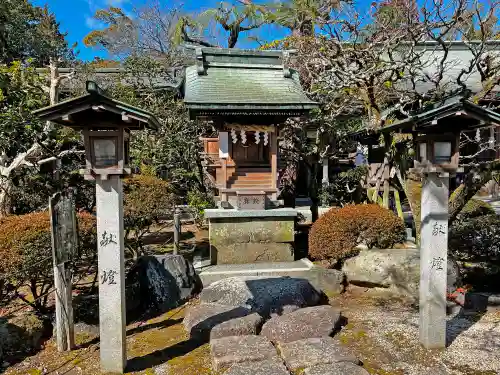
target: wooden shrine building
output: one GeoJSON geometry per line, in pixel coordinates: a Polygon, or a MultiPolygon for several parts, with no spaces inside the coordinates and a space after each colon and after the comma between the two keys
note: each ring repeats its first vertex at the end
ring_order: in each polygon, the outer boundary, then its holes
{"type": "Polygon", "coordinates": [[[187,68],[184,86],[184,100],[192,119],[210,121],[217,133],[216,137],[204,139],[206,165],[216,184],[220,198],[219,208],[204,211],[209,223],[210,258],[212,264],[250,263],[294,260],[294,229],[297,209],[279,207],[277,200],[277,188],[279,155],[278,148],[278,125],[284,123],[288,118],[305,116],[318,105],[307,97],[300,85],[298,74],[286,66],[287,51],[261,51],[230,49],[196,48],[196,64],[187,68]]]}
{"type": "Polygon", "coordinates": [[[260,195],[259,205],[253,205],[254,208],[273,208],[277,198],[278,154],[278,124],[285,122],[288,117],[301,117],[307,115],[310,110],[317,107],[316,103],[308,99],[300,85],[298,74],[286,66],[287,51],[263,51],[208,48],[196,48],[196,65],[187,68],[185,82],[185,102],[189,110],[191,118],[210,120],[218,132],[218,138],[204,138],[205,152],[208,170],[212,174],[218,189],[222,207],[231,208],[245,208],[237,204],[244,202],[239,197],[251,195],[255,198],[260,195]]]}

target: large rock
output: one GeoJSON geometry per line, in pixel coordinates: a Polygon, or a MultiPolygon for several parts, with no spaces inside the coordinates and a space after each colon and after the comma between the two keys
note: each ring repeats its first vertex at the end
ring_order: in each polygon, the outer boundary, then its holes
{"type": "MultiPolygon", "coordinates": [[[[391,288],[400,293],[418,297],[420,277],[420,249],[372,249],[362,251],[356,256],[345,261],[344,265],[342,269],[347,278],[348,282],[356,285],[391,288]]],[[[450,259],[448,261],[448,287],[453,290],[460,281],[459,278],[459,271],[456,263],[450,259]]]]}
{"type": "Polygon", "coordinates": [[[321,298],[320,292],[313,287],[309,281],[305,279],[285,277],[231,277],[213,283],[201,291],[200,298],[202,302],[245,307],[264,316],[269,316],[273,313],[281,314],[284,306],[288,305],[301,307],[317,305],[321,298]]]}
{"type": "Polygon", "coordinates": [[[343,272],[339,270],[325,268],[317,266],[313,266],[307,273],[308,276],[304,275],[311,283],[317,290],[321,290],[329,296],[340,294],[344,292],[345,286],[345,276],[343,272]]]}
{"type": "Polygon", "coordinates": [[[230,368],[224,375],[285,375],[289,375],[289,373],[284,365],[280,359],[276,358],[276,359],[260,361],[256,362],[249,362],[239,363],[232,366],[230,368]]]}
{"type": "Polygon", "coordinates": [[[265,336],[273,342],[290,342],[309,338],[330,336],[339,326],[341,317],[340,311],[328,305],[304,308],[284,315],[271,318],[262,328],[261,335],[265,336]]]}
{"type": "Polygon", "coordinates": [[[240,318],[248,315],[250,311],[246,308],[215,304],[210,304],[202,303],[202,304],[191,306],[187,311],[183,321],[183,325],[192,338],[196,339],[207,340],[210,336],[212,329],[218,325],[225,322],[236,318],[240,318]]]}
{"type": "Polygon", "coordinates": [[[322,364],[318,365],[305,369],[304,375],[369,375],[369,373],[363,368],[357,365],[347,362],[338,362],[340,363],[326,364],[322,364]]]}
{"type": "Polygon", "coordinates": [[[249,315],[239,318],[232,319],[219,324],[212,328],[210,335],[210,340],[229,336],[256,335],[259,334],[260,329],[264,321],[264,320],[258,313],[254,313],[249,315]]]}
{"type": "Polygon", "coordinates": [[[337,340],[330,337],[324,337],[322,338],[313,338],[295,341],[288,343],[280,343],[279,348],[281,355],[284,360],[287,367],[292,371],[296,371],[299,369],[303,369],[320,364],[328,364],[340,362],[349,362],[355,364],[361,363],[350,350],[342,346],[337,340]]]}
{"type": "Polygon", "coordinates": [[[161,313],[178,306],[185,300],[189,298],[201,290],[201,282],[194,269],[191,263],[185,259],[182,255],[163,255],[161,256],[146,256],[139,258],[137,262],[132,268],[127,275],[126,281],[127,293],[127,315],[135,318],[143,315],[145,311],[157,313],[161,313]]]}
{"type": "Polygon", "coordinates": [[[210,342],[210,348],[214,371],[221,371],[236,363],[251,362],[257,362],[267,360],[278,360],[276,350],[269,340],[262,336],[248,335],[250,336],[233,336],[212,340],[210,342]]]}

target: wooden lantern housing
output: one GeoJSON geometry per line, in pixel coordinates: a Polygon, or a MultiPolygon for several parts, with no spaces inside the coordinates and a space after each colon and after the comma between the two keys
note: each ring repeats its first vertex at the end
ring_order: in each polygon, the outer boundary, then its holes
{"type": "Polygon", "coordinates": [[[49,107],[43,108],[34,112],[42,120],[51,121],[82,132],[85,148],[86,161],[85,169],[80,170],[86,179],[93,180],[97,175],[102,179],[106,179],[111,175],[126,175],[132,173],[130,168],[129,143],[131,130],[142,129],[146,127],[155,130],[159,127],[159,122],[152,113],[116,100],[106,95],[102,89],[94,82],[88,81],[86,85],[87,91],[86,95],[68,100],[49,107]]]}
{"type": "Polygon", "coordinates": [[[408,118],[378,129],[365,129],[348,135],[351,139],[370,146],[379,144],[380,135],[411,134],[414,141],[416,156],[412,172],[419,173],[432,173],[453,174],[464,171],[459,165],[460,132],[500,126],[500,114],[476,104],[468,99],[466,92],[461,94],[444,98],[441,102],[434,103],[419,111],[414,113],[408,118]]]}
{"type": "Polygon", "coordinates": [[[446,134],[428,134],[415,137],[416,149],[416,157],[414,161],[414,167],[417,169],[423,169],[428,172],[434,171],[439,172],[451,172],[459,170],[459,134],[448,133],[446,134]]]}

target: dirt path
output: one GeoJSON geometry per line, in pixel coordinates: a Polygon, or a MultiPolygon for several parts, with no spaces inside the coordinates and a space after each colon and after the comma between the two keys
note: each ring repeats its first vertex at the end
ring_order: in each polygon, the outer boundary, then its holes
{"type": "Polygon", "coordinates": [[[447,325],[448,347],[444,350],[426,350],[419,345],[418,311],[395,302],[387,302],[345,294],[339,298],[332,300],[331,304],[340,306],[349,323],[339,333],[342,342],[353,349],[364,363],[364,367],[372,374],[383,375],[491,375],[500,374],[500,361],[498,355],[500,348],[500,311],[481,314],[461,312],[458,316],[449,316],[447,325]]]}

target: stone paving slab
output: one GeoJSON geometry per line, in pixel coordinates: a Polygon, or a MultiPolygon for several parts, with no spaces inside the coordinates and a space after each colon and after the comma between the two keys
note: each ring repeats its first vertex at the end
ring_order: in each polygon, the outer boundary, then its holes
{"type": "Polygon", "coordinates": [[[354,364],[360,364],[360,362],[350,350],[342,346],[338,340],[330,337],[325,337],[321,338],[314,338],[299,340],[287,343],[280,343],[279,348],[281,355],[284,360],[286,365],[291,371],[295,371],[299,369],[303,369],[320,364],[327,364],[339,362],[350,362],[354,364]]]}
{"type": "Polygon", "coordinates": [[[260,329],[264,321],[264,320],[258,313],[255,313],[239,318],[232,319],[225,322],[219,324],[212,328],[210,335],[211,340],[224,337],[232,336],[255,335],[259,334],[260,329]]]}
{"type": "Polygon", "coordinates": [[[213,368],[216,371],[220,371],[229,367],[237,363],[248,362],[255,362],[267,360],[279,360],[277,354],[276,349],[268,339],[262,336],[250,335],[245,336],[233,336],[216,339],[210,341],[210,349],[212,358],[213,368]]]}
{"type": "Polygon", "coordinates": [[[183,323],[185,328],[192,338],[199,339],[208,339],[210,335],[211,330],[216,326],[232,319],[243,317],[249,314],[249,310],[243,307],[228,306],[217,304],[202,303],[198,305],[190,306],[187,311],[183,323]]]}
{"type": "Polygon", "coordinates": [[[329,305],[308,307],[278,316],[272,318],[263,325],[261,334],[273,342],[290,342],[308,338],[321,337],[327,337],[333,334],[340,324],[341,314],[339,310],[329,305]]]}
{"type": "Polygon", "coordinates": [[[224,305],[245,307],[266,317],[273,313],[281,314],[284,305],[295,305],[301,307],[317,305],[321,298],[320,294],[307,279],[300,278],[278,277],[230,277],[213,283],[207,287],[203,289],[200,295],[200,300],[205,303],[215,303],[224,305]]]}
{"type": "Polygon", "coordinates": [[[234,364],[228,371],[223,374],[226,375],[288,375],[290,374],[280,359],[276,358],[276,359],[267,360],[255,362],[249,362],[234,364]]]}
{"type": "Polygon", "coordinates": [[[349,362],[339,362],[337,363],[316,365],[312,367],[304,369],[304,375],[369,375],[369,373],[362,367],[349,362]]]}

